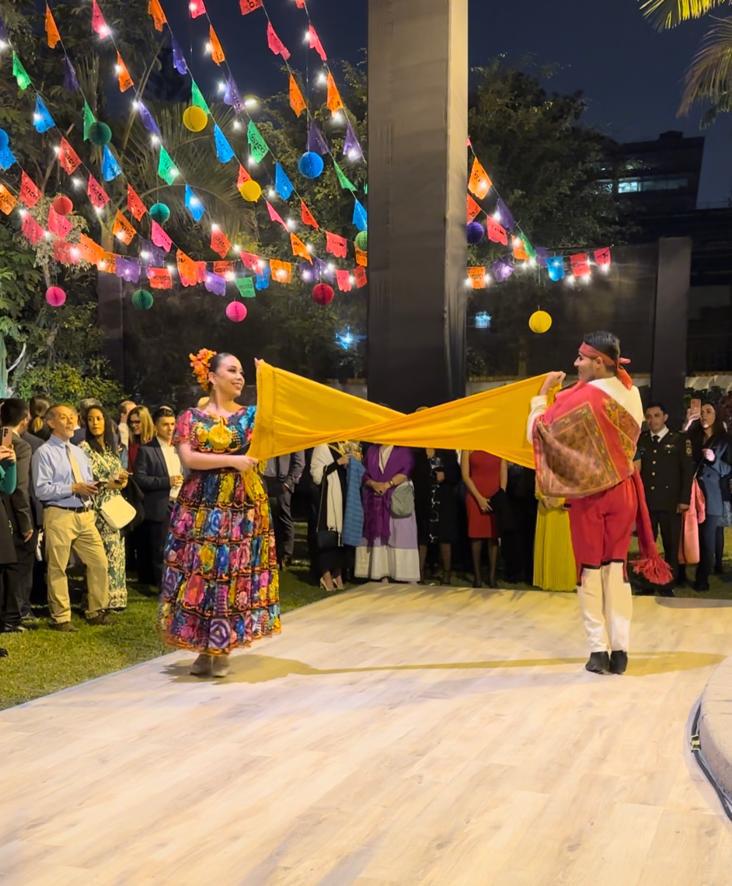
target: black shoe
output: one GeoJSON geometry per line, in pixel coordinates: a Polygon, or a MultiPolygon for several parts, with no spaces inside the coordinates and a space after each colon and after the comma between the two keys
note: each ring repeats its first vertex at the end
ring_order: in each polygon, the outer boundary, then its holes
{"type": "Polygon", "coordinates": [[[78,632],[78,628],[72,625],[71,622],[56,623],[52,622],[49,626],[51,629],[60,632],[66,632],[73,633],[78,632]]]}
{"type": "Polygon", "coordinates": [[[19,624],[7,624],[3,626],[2,631],[4,633],[22,633],[26,631],[25,627],[18,623],[19,624]]]}
{"type": "Polygon", "coordinates": [[[476,588],[480,588],[483,586],[480,578],[476,578],[473,582],[473,587],[476,588]]]}
{"type": "Polygon", "coordinates": [[[665,598],[674,598],[675,596],[672,586],[662,586],[658,592],[658,595],[665,598]]]}
{"type": "Polygon", "coordinates": [[[610,673],[610,655],[606,652],[592,652],[585,666],[585,669],[590,672],[600,674],[606,674],[610,673]]]}
{"type": "Polygon", "coordinates": [[[704,580],[698,580],[694,582],[693,587],[694,590],[700,592],[705,592],[711,590],[708,581],[704,580]]]}
{"type": "Polygon", "coordinates": [[[24,628],[29,629],[35,629],[41,627],[41,619],[38,618],[32,615],[28,615],[21,618],[21,624],[24,628]]]}
{"type": "Polygon", "coordinates": [[[619,675],[625,673],[627,668],[628,658],[626,651],[613,651],[610,656],[610,672],[619,675]]]}

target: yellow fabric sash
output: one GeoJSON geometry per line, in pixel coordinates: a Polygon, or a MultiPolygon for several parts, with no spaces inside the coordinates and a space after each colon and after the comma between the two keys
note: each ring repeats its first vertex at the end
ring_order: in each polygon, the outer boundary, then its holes
{"type": "Polygon", "coordinates": [[[249,455],[262,460],[339,440],[352,440],[411,447],[458,449],[487,451],[511,462],[533,468],[534,460],[533,451],[526,438],[526,427],[531,398],[539,392],[545,376],[538,376],[407,415],[331,388],[259,361],[257,365],[257,411],[249,455]]]}

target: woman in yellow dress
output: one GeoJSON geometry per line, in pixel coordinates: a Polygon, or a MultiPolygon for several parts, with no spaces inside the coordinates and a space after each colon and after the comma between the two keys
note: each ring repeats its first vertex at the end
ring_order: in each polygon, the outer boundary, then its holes
{"type": "Polygon", "coordinates": [[[539,503],[536,528],[533,584],[541,589],[556,591],[571,591],[577,588],[577,574],[570,533],[569,516],[564,499],[538,497],[539,503]]]}

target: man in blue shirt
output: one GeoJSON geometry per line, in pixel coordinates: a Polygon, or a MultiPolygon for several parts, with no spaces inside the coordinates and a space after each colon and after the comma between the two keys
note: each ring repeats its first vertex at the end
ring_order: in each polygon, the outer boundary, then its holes
{"type": "Polygon", "coordinates": [[[87,567],[88,608],[85,613],[88,624],[99,625],[107,623],[106,608],[109,602],[108,565],[102,541],[95,524],[92,497],[98,492],[88,457],[80,448],[70,443],[77,423],[77,415],[73,407],[63,404],[52,406],[46,414],[46,421],[52,432],[49,440],[36,450],[32,459],[32,473],[35,495],[43,505],[43,526],[48,567],[47,582],[49,605],[52,618],[51,628],[71,633],[77,630],[71,624],[71,610],[66,570],[71,550],[75,552],[87,567]]]}

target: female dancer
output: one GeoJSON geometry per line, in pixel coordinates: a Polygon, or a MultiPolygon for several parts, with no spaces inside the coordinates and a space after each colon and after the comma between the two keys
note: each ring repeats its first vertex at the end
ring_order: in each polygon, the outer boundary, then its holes
{"type": "Polygon", "coordinates": [[[232,355],[203,350],[190,358],[195,375],[210,398],[204,409],[188,409],[178,419],[174,441],[182,463],[189,472],[172,514],[165,551],[160,614],[161,629],[167,643],[199,652],[190,672],[196,676],[225,676],[228,672],[228,653],[237,646],[249,646],[254,639],[280,631],[280,616],[276,552],[267,494],[257,471],[257,462],[246,454],[254,427],[255,407],[240,407],[236,401],[245,386],[240,361],[232,355]]]}

